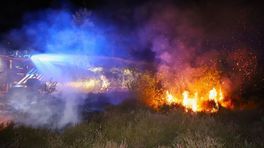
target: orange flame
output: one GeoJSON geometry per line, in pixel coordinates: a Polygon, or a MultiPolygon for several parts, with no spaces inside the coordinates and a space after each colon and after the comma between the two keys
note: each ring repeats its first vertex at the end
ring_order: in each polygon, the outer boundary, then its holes
{"type": "MultiPolygon", "coordinates": [[[[173,106],[182,106],[186,112],[202,112],[213,113],[218,111],[221,107],[224,108],[232,109],[233,105],[231,101],[228,97],[228,92],[229,92],[227,87],[222,86],[223,82],[221,81],[221,77],[218,71],[214,69],[206,68],[197,70],[188,71],[181,71],[177,74],[168,71],[168,73],[161,73],[158,76],[163,83],[163,87],[165,88],[165,93],[161,93],[161,96],[157,95],[152,98],[149,103],[147,100],[146,102],[148,105],[156,109],[164,105],[173,106]]],[[[151,94],[151,91],[146,92],[151,94]]]]}
{"type": "Polygon", "coordinates": [[[197,92],[194,93],[194,95],[190,95],[190,92],[186,90],[183,92],[181,97],[176,97],[173,95],[168,91],[166,92],[165,103],[165,104],[170,105],[179,105],[184,107],[186,111],[201,112],[211,112],[211,113],[215,112],[219,110],[219,106],[228,107],[228,104],[225,104],[225,102],[223,99],[223,93],[221,89],[217,90],[217,89],[213,87],[207,94],[200,94],[197,92]]]}

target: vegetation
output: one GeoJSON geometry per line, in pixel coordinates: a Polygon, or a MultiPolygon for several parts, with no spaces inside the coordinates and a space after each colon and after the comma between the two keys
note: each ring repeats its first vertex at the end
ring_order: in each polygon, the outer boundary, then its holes
{"type": "MultiPolygon", "coordinates": [[[[23,148],[47,147],[55,148],[60,147],[72,147],[119,148],[134,147],[138,148],[143,147],[189,147],[200,147],[204,148],[209,147],[264,147],[264,113],[263,109],[232,111],[221,108],[219,112],[213,114],[185,112],[182,108],[166,106],[153,110],[142,104],[149,104],[153,101],[148,98],[160,98],[159,95],[163,93],[162,87],[157,80],[152,76],[147,74],[137,75],[137,80],[128,87],[134,92],[136,99],[129,99],[121,105],[117,106],[109,106],[102,112],[89,114],[87,119],[81,123],[77,125],[55,130],[54,129],[25,127],[12,124],[4,128],[0,128],[0,147],[19,147],[23,148]]],[[[150,106],[155,106],[155,104],[150,104],[150,106]]]]}
{"type": "Polygon", "coordinates": [[[69,127],[62,130],[41,129],[37,129],[21,126],[10,125],[0,131],[0,147],[25,147],[27,148],[34,147],[99,147],[113,148],[140,147],[264,147],[264,116],[262,111],[230,111],[222,110],[215,114],[191,113],[187,113],[178,108],[178,110],[167,108],[157,112],[148,109],[141,105],[129,102],[117,107],[108,107],[105,112],[91,114],[89,119],[75,126],[69,127]]]}

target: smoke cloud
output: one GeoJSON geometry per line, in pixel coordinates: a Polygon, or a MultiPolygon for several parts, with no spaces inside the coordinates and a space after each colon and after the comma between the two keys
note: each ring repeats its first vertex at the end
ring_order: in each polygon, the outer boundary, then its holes
{"type": "MultiPolygon", "coordinates": [[[[254,27],[248,25],[251,20],[251,10],[244,5],[237,5],[234,2],[227,6],[226,4],[216,6],[209,3],[206,5],[201,4],[198,8],[194,5],[189,7],[177,6],[169,2],[152,4],[148,3],[125,11],[121,9],[111,11],[107,10],[103,14],[109,14],[113,20],[107,22],[103,15],[98,16],[86,10],[81,10],[76,13],[66,10],[47,10],[34,16],[29,16],[31,21],[27,22],[21,29],[12,30],[7,36],[8,39],[13,41],[22,48],[29,48],[38,53],[97,56],[116,57],[120,57],[125,59],[140,60],[150,63],[156,67],[154,67],[158,77],[162,80],[165,87],[169,87],[173,85],[180,85],[179,82],[192,83],[194,79],[205,74],[207,68],[216,69],[221,77],[221,82],[225,88],[231,92],[239,91],[244,82],[251,80],[255,73],[256,69],[257,58],[252,46],[243,36],[254,27]]],[[[15,121],[35,126],[50,124],[53,118],[59,119],[56,123],[55,127],[63,127],[68,124],[74,124],[79,122],[81,118],[77,109],[86,97],[80,94],[64,89],[60,95],[53,98],[40,99],[35,97],[29,100],[26,92],[20,93],[15,97],[11,97],[10,104],[13,107],[22,112],[29,113],[30,118],[16,117],[15,121]]],[[[43,63],[35,63],[39,70],[45,73],[49,76],[53,76],[64,81],[73,80],[73,74],[70,73],[66,74],[53,64],[46,67],[53,69],[48,71],[43,63]]],[[[77,61],[78,57],[75,59],[69,59],[67,64],[81,67],[77,61]]],[[[121,65],[125,62],[120,60],[121,65]]]]}
{"type": "MultiPolygon", "coordinates": [[[[36,54],[31,57],[33,63],[39,72],[43,75],[43,79],[46,81],[52,80],[58,82],[57,89],[57,93],[52,95],[39,93],[31,90],[32,88],[14,90],[8,97],[7,104],[13,109],[11,112],[12,120],[17,123],[37,127],[61,128],[70,125],[78,124],[82,117],[80,106],[89,107],[93,110],[102,108],[106,103],[114,104],[122,102],[118,99],[118,95],[107,97],[107,93],[104,97],[111,99],[109,100],[102,97],[98,98],[64,86],[68,82],[75,81],[77,76],[81,78],[88,75],[96,77],[87,71],[92,66],[121,67],[130,64],[129,59],[123,60],[117,57],[123,57],[128,55],[127,51],[122,49],[127,39],[118,42],[120,36],[111,23],[105,24],[86,10],[80,10],[75,13],[65,10],[47,10],[35,16],[27,16],[31,19],[20,29],[12,30],[7,36],[7,38],[18,44],[20,48],[29,49],[33,50],[36,54]],[[84,106],[84,104],[90,102],[89,106],[84,106]],[[112,61],[111,63],[106,61],[112,61]],[[97,104],[99,101],[100,105],[97,104]]],[[[106,79],[101,76],[100,79],[106,79]]],[[[36,86],[32,87],[37,90],[36,86]]]]}
{"type": "Polygon", "coordinates": [[[227,94],[242,94],[238,91],[245,91],[241,88],[246,84],[251,81],[255,74],[257,61],[256,51],[252,45],[247,41],[238,33],[245,34],[250,27],[249,23],[251,14],[250,9],[244,5],[238,5],[231,3],[227,4],[222,2],[220,6],[212,5],[212,8],[203,4],[199,7],[194,6],[184,7],[177,7],[170,3],[166,3],[164,4],[150,4],[141,8],[141,13],[138,14],[141,18],[144,17],[144,24],[137,30],[138,34],[139,42],[150,48],[154,52],[157,65],[158,76],[164,83],[165,87],[172,88],[172,86],[183,85],[179,87],[185,87],[207,73],[209,69],[217,71],[221,77],[221,82],[223,86],[228,91],[227,94]],[[233,10],[241,10],[241,13],[233,10]],[[248,25],[246,28],[242,25],[248,25]],[[234,20],[230,19],[234,17],[234,20]]]}

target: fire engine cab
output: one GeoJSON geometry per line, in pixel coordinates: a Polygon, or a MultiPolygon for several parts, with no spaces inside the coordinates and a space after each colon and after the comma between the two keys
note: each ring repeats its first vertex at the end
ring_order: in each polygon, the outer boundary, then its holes
{"type": "Polygon", "coordinates": [[[22,57],[10,55],[0,55],[0,94],[1,96],[6,94],[9,90],[9,89],[20,82],[26,75],[33,67],[33,63],[31,62],[29,57],[24,56],[22,57]]]}

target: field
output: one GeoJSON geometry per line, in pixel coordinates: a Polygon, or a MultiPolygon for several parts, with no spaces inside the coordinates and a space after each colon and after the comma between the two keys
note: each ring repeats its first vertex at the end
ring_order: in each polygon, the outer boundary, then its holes
{"type": "Polygon", "coordinates": [[[120,106],[110,106],[103,112],[90,114],[88,119],[78,125],[66,128],[62,130],[53,130],[45,128],[39,129],[21,126],[10,125],[0,131],[0,147],[24,147],[28,148],[33,147],[97,147],[99,148],[104,147],[108,148],[143,147],[264,147],[264,115],[262,110],[233,111],[221,110],[215,114],[193,113],[187,113],[179,109],[173,109],[165,108],[158,112],[153,111],[137,103],[127,102],[120,106]]]}

